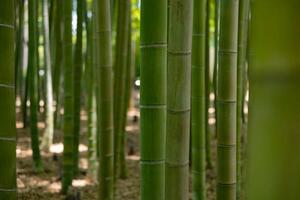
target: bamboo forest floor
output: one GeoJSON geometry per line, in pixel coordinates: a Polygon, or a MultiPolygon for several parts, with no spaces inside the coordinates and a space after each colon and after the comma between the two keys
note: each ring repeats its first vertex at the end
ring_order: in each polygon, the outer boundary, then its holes
{"type": "MultiPolygon", "coordinates": [[[[63,149],[62,140],[62,131],[55,131],[54,143],[51,148],[50,153],[45,151],[41,152],[43,158],[44,172],[38,174],[34,172],[33,167],[32,154],[30,140],[30,133],[28,129],[29,128],[23,129],[21,121],[17,121],[17,132],[18,136],[17,153],[17,173],[18,195],[18,199],[23,200],[63,200],[66,198],[60,193],[61,185],[60,181],[62,170],[62,153],[63,149]]],[[[139,199],[139,173],[140,169],[139,164],[139,114],[137,109],[132,109],[129,113],[127,129],[127,151],[130,155],[127,156],[128,179],[124,180],[118,180],[116,183],[116,200],[135,200],[139,199]]],[[[74,189],[79,192],[82,200],[97,200],[97,185],[87,174],[88,163],[87,156],[87,130],[86,125],[87,121],[85,113],[82,111],[81,118],[81,143],[79,147],[80,155],[80,175],[73,182],[74,189]]],[[[215,200],[215,170],[207,169],[207,192],[208,200],[215,200]]],[[[215,167],[216,150],[215,152],[216,140],[212,139],[212,160],[215,167]]],[[[40,122],[38,125],[41,133],[43,132],[44,124],[40,122]]]]}

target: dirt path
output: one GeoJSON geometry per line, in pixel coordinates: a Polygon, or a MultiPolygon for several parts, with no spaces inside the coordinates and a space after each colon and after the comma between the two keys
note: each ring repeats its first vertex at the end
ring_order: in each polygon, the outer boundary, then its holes
{"type": "MultiPolygon", "coordinates": [[[[51,149],[50,154],[42,150],[44,169],[43,173],[38,174],[33,171],[32,158],[32,153],[30,145],[30,133],[28,129],[18,128],[17,161],[17,172],[18,194],[18,199],[23,200],[62,200],[66,198],[60,194],[61,184],[60,179],[62,170],[61,167],[62,153],[63,149],[62,142],[62,133],[58,131],[55,132],[54,144],[51,149]]],[[[130,122],[126,129],[127,131],[127,150],[133,155],[127,156],[128,179],[124,180],[118,180],[116,184],[116,200],[135,200],[139,199],[139,149],[139,127],[138,122],[132,122],[135,113],[129,113],[130,122]]],[[[80,165],[81,175],[72,182],[74,187],[80,194],[82,200],[97,200],[97,184],[90,178],[86,175],[88,166],[87,154],[86,123],[85,116],[82,119],[82,131],[80,148],[80,165]]],[[[215,196],[215,174],[213,170],[207,170],[207,194],[209,200],[213,200],[215,196]]],[[[43,133],[43,124],[39,123],[40,132],[43,133]]],[[[212,152],[213,161],[215,159],[215,151],[212,152]]],[[[213,148],[211,149],[215,149],[215,141],[212,142],[213,148]]],[[[21,125],[17,123],[17,127],[21,127],[21,125]]]]}

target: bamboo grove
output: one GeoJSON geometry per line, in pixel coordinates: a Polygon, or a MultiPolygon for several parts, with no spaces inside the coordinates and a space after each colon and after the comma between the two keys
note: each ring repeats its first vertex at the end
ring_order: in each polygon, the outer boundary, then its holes
{"type": "Polygon", "coordinates": [[[299,0],[263,0],[36,0],[1,0],[0,7],[0,158],[0,200],[29,199],[22,196],[31,188],[22,182],[32,177],[57,183],[56,197],[75,200],[86,199],[112,200],[117,199],[166,200],[265,200],[300,199],[300,158],[300,130],[300,56],[300,15],[298,11],[300,4],[299,0]],[[96,193],[87,197],[85,185],[96,187],[96,193]],[[30,157],[30,164],[24,164],[26,157],[30,157]],[[83,182],[88,184],[79,186],[83,182]]]}

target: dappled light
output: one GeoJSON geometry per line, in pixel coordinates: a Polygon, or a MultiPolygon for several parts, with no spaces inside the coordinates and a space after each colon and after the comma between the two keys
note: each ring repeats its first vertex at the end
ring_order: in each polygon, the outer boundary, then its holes
{"type": "Polygon", "coordinates": [[[300,91],[300,0],[74,0],[1,0],[0,9],[0,200],[215,200],[300,200],[300,91]]]}

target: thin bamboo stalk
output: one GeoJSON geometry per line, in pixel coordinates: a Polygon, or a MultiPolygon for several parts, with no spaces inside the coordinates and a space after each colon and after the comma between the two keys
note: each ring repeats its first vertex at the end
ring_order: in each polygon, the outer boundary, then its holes
{"type": "Polygon", "coordinates": [[[73,148],[74,154],[74,176],[78,175],[79,171],[79,149],[80,131],[80,127],[81,118],[80,120],[81,114],[80,116],[81,106],[81,84],[83,65],[83,53],[82,55],[83,47],[83,35],[82,37],[83,29],[83,12],[84,0],[77,0],[77,29],[76,42],[74,52],[74,86],[74,144],[73,148]]]}
{"type": "Polygon", "coordinates": [[[206,9],[207,16],[206,21],[206,37],[205,44],[206,54],[205,52],[206,61],[205,66],[206,64],[205,71],[205,84],[206,90],[205,88],[206,96],[205,94],[206,102],[206,110],[205,114],[206,120],[206,138],[205,136],[206,143],[205,141],[206,149],[206,158],[207,168],[212,169],[213,165],[212,163],[211,152],[211,130],[209,126],[209,115],[208,110],[210,106],[210,95],[211,89],[210,70],[211,65],[210,60],[210,54],[211,56],[210,49],[210,42],[211,40],[210,29],[211,9],[211,4],[212,0],[207,0],[206,9]]]}
{"type": "Polygon", "coordinates": [[[60,92],[61,88],[60,85],[62,82],[63,70],[62,63],[63,65],[62,58],[62,53],[63,55],[62,48],[62,24],[63,26],[62,19],[62,1],[55,1],[56,5],[56,15],[53,27],[53,40],[55,41],[51,41],[53,45],[51,46],[52,50],[52,60],[53,68],[53,91],[55,99],[56,104],[56,108],[54,114],[54,124],[55,128],[58,128],[59,124],[58,120],[60,115],[60,110],[62,102],[61,103],[60,92]]]}
{"type": "Polygon", "coordinates": [[[247,48],[249,16],[250,0],[240,0],[239,5],[239,22],[238,45],[238,57],[237,80],[237,200],[241,200],[242,187],[241,183],[242,179],[242,147],[243,149],[242,143],[243,121],[243,110],[244,100],[245,82],[246,60],[247,48]]]}
{"type": "Polygon", "coordinates": [[[220,22],[219,37],[217,81],[217,135],[218,139],[217,148],[217,199],[232,200],[236,200],[236,110],[237,88],[237,61],[238,39],[238,24],[239,0],[230,0],[228,1],[220,1],[220,22]]]}
{"type": "Polygon", "coordinates": [[[49,26],[48,5],[48,0],[44,0],[42,1],[43,23],[43,29],[44,51],[44,59],[45,79],[45,83],[46,89],[45,96],[46,96],[45,100],[46,108],[45,125],[46,125],[43,138],[42,148],[49,150],[51,143],[52,145],[53,139],[54,126],[53,115],[53,98],[52,77],[51,62],[50,45],[49,26]]]}
{"type": "Polygon", "coordinates": [[[96,129],[97,117],[96,106],[95,83],[96,81],[94,77],[95,71],[94,67],[95,67],[93,62],[94,56],[93,47],[94,49],[95,44],[93,40],[94,35],[93,26],[95,14],[94,13],[90,19],[87,14],[90,10],[91,5],[86,2],[85,9],[87,9],[85,14],[86,20],[87,42],[86,71],[87,77],[86,75],[87,81],[87,102],[88,132],[88,158],[89,162],[88,166],[90,175],[95,181],[97,176],[97,154],[96,129]]]}
{"type": "Polygon", "coordinates": [[[191,126],[192,156],[192,166],[193,200],[202,200],[206,199],[206,186],[205,188],[206,178],[205,168],[206,160],[205,141],[206,135],[206,114],[205,114],[207,110],[206,105],[206,89],[205,85],[206,67],[206,52],[205,48],[206,34],[206,17],[207,19],[206,10],[207,0],[194,0],[193,32],[192,59],[192,96],[191,100],[192,106],[191,122],[191,126]]]}
{"type": "Polygon", "coordinates": [[[74,146],[74,98],[73,94],[74,86],[73,82],[74,78],[74,72],[72,58],[72,0],[64,0],[62,3],[62,8],[63,12],[62,16],[63,20],[63,45],[62,43],[63,49],[63,62],[64,84],[64,128],[63,126],[64,134],[64,141],[63,164],[62,191],[63,193],[67,193],[68,190],[72,183],[74,168],[73,150],[74,146]]]}
{"type": "Polygon", "coordinates": [[[118,27],[117,25],[116,58],[116,63],[114,71],[114,121],[115,139],[114,137],[115,143],[115,150],[114,159],[115,163],[114,166],[115,178],[118,178],[120,174],[120,162],[122,155],[121,156],[122,150],[120,149],[122,146],[122,139],[124,132],[124,127],[123,129],[124,122],[123,118],[125,117],[124,113],[126,112],[125,98],[126,76],[126,70],[128,55],[128,46],[129,24],[130,0],[119,0],[118,27]]]}
{"type": "Polygon", "coordinates": [[[113,199],[114,185],[113,187],[114,177],[114,145],[113,112],[113,86],[112,55],[111,32],[111,21],[110,4],[110,0],[98,0],[96,8],[97,13],[97,17],[96,36],[98,38],[98,42],[96,45],[98,46],[97,59],[99,65],[97,65],[97,78],[99,86],[100,87],[98,92],[97,99],[98,122],[99,126],[98,132],[99,144],[99,171],[98,175],[99,179],[99,199],[104,199],[108,200],[113,199]]]}
{"type": "Polygon", "coordinates": [[[128,38],[128,44],[127,48],[128,53],[127,58],[126,68],[125,93],[125,97],[123,117],[123,122],[122,127],[123,133],[121,138],[120,157],[120,177],[121,179],[125,179],[127,178],[126,157],[126,135],[127,115],[131,94],[132,87],[133,83],[132,78],[134,72],[133,68],[134,68],[133,64],[132,49],[132,35],[131,30],[132,32],[131,21],[131,11],[129,14],[129,25],[128,23],[129,28],[128,33],[129,31],[128,38]]]}
{"type": "MultiPolygon", "coordinates": [[[[21,104],[22,105],[23,101],[22,91],[23,87],[23,68],[24,60],[23,62],[24,54],[24,8],[25,4],[24,0],[18,0],[18,26],[17,32],[16,51],[15,62],[15,66],[16,90],[16,97],[19,97],[21,104]]],[[[20,107],[21,112],[19,113],[22,113],[22,106],[20,107]]]]}
{"type": "Polygon", "coordinates": [[[38,12],[37,14],[38,8],[38,2],[35,0],[31,0],[28,5],[29,13],[29,51],[28,66],[30,70],[28,75],[29,77],[30,102],[30,119],[31,141],[31,145],[33,153],[34,168],[37,172],[41,172],[43,168],[42,163],[40,152],[39,141],[39,133],[37,125],[38,121],[38,34],[37,29],[38,24],[37,20],[38,12]]]}

